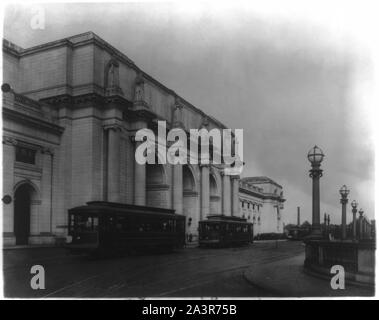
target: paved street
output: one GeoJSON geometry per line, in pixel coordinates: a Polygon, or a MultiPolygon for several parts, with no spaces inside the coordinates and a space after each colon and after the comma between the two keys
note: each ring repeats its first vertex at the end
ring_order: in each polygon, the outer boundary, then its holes
{"type": "Polygon", "coordinates": [[[246,281],[243,274],[245,269],[254,265],[263,264],[290,257],[305,250],[300,243],[279,242],[278,248],[272,243],[256,243],[250,247],[219,249],[210,249],[190,248],[181,250],[174,253],[138,256],[129,256],[118,258],[94,260],[84,256],[71,256],[63,248],[49,248],[4,250],[4,276],[5,296],[10,297],[141,297],[152,296],[156,297],[217,296],[233,297],[244,296],[270,296],[270,293],[253,286],[246,281]],[[30,286],[30,267],[36,264],[44,266],[46,274],[46,290],[32,290],[30,286]]]}
{"type": "Polygon", "coordinates": [[[244,273],[248,270],[261,270],[273,263],[280,264],[280,262],[303,253],[305,249],[300,242],[278,242],[278,246],[273,242],[266,243],[255,243],[248,247],[220,249],[211,249],[189,248],[168,254],[154,254],[135,256],[129,256],[96,260],[83,256],[73,256],[69,254],[62,248],[49,248],[4,250],[4,276],[5,296],[10,297],[156,297],[267,297],[276,295],[261,286],[258,287],[246,280],[244,273]],[[36,264],[42,265],[45,269],[46,275],[46,290],[32,290],[30,286],[30,267],[36,264]]]}

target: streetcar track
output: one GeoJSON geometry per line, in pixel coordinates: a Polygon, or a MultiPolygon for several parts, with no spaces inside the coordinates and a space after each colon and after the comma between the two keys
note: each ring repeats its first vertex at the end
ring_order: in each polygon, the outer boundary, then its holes
{"type": "Polygon", "coordinates": [[[97,276],[92,276],[84,279],[80,281],[74,283],[70,285],[68,285],[62,288],[56,290],[46,295],[42,296],[42,298],[46,298],[52,295],[65,290],[72,287],[77,285],[79,284],[95,278],[99,276],[100,275],[95,275],[97,276]]]}
{"type": "MultiPolygon", "coordinates": [[[[83,293],[91,289],[99,289],[98,283],[94,282],[92,286],[88,288],[83,287],[80,289],[84,284],[94,280],[103,278],[105,279],[116,272],[126,274],[128,278],[119,283],[120,279],[111,282],[108,288],[103,292],[115,293],[125,287],[129,289],[147,285],[145,284],[139,284],[140,276],[151,273],[152,264],[147,261],[153,256],[144,256],[137,262],[142,264],[147,262],[147,265],[132,265],[122,266],[112,270],[108,270],[98,273],[56,289],[43,296],[42,298],[50,298],[54,296],[61,296],[66,291],[70,292],[76,288],[83,293]]],[[[218,276],[222,274],[259,265],[288,258],[298,254],[303,253],[303,250],[296,250],[290,253],[276,255],[272,257],[260,257],[258,261],[250,261],[249,263],[218,271],[212,270],[212,272],[207,271],[202,275],[197,274],[187,279],[175,274],[176,280],[195,281],[196,283],[159,293],[153,296],[160,296],[181,291],[214,281],[214,277],[209,280],[209,276],[214,275],[218,276]]],[[[219,250],[209,250],[202,252],[199,250],[195,254],[200,253],[200,256],[191,256],[181,255],[188,253],[192,254],[194,252],[186,251],[181,251],[179,259],[175,259],[175,256],[168,256],[174,258],[167,261],[163,261],[167,256],[158,256],[158,261],[155,262],[155,268],[164,268],[204,259],[211,259],[216,257],[241,255],[241,251],[233,248],[228,248],[219,250]]],[[[262,255],[266,255],[267,250],[267,246],[256,246],[254,250],[248,256],[249,259],[262,255]]],[[[168,280],[171,281],[175,279],[170,278],[165,280],[151,281],[147,284],[150,287],[158,286],[163,282],[168,280]]],[[[35,259],[37,263],[54,260],[57,257],[49,257],[41,260],[35,259]]],[[[15,266],[4,268],[8,273],[10,270],[25,267],[25,266],[15,266]]],[[[79,260],[66,261],[71,265],[75,265],[79,260]]],[[[246,248],[241,248],[243,253],[252,248],[251,246],[246,248]]],[[[121,262],[128,264],[129,256],[121,262]]],[[[60,256],[64,262],[66,256],[60,256]]],[[[68,294],[63,296],[76,296],[68,294]]],[[[131,260],[133,263],[137,260],[131,260]]],[[[109,267],[108,264],[103,267],[109,267]]]]}
{"type": "MultiPolygon", "coordinates": [[[[95,274],[95,275],[75,282],[62,288],[56,290],[52,293],[50,293],[42,297],[47,297],[57,293],[84,283],[88,281],[99,277],[103,275],[105,276],[114,272],[114,270],[110,270],[112,271],[101,272],[103,273],[95,274]]],[[[210,256],[208,255],[203,255],[199,257],[192,257],[191,259],[187,259],[175,260],[167,262],[161,263],[160,266],[169,266],[176,263],[185,262],[202,259],[206,257],[218,256],[220,255],[215,254],[210,256]]],[[[139,267],[139,271],[135,272],[132,276],[133,277],[137,277],[138,275],[146,273],[146,270],[141,270],[142,268],[147,269],[151,268],[149,267],[151,266],[142,266],[144,267],[139,267]]],[[[118,271],[129,272],[128,268],[123,267],[118,271]]],[[[132,270],[136,267],[132,265],[131,270],[132,270]]]]}
{"type": "MultiPolygon", "coordinates": [[[[289,254],[284,254],[273,257],[267,257],[262,260],[222,270],[209,272],[203,275],[196,274],[194,279],[198,279],[199,276],[204,279],[208,279],[210,275],[212,276],[230,272],[235,271],[241,269],[245,269],[254,265],[264,264],[269,263],[275,261],[284,260],[288,258],[293,257],[293,253],[289,254]]],[[[48,296],[55,294],[82,284],[87,281],[101,277],[102,275],[107,276],[114,271],[108,271],[103,273],[81,280],[63,288],[59,289],[54,292],[47,295],[48,296]]],[[[131,282],[120,284],[113,285],[107,290],[112,291],[117,290],[127,286],[129,290],[134,287],[135,289],[142,285],[137,283],[132,283],[136,281],[131,280],[131,282]]],[[[172,261],[158,265],[162,267],[175,264],[185,262],[198,260],[204,258],[205,256],[199,257],[191,257],[191,259],[184,259],[172,261]]],[[[195,287],[214,281],[214,279],[203,281],[196,281],[196,284],[175,289],[169,291],[176,292],[181,291],[195,287]]],[[[129,274],[129,278],[134,279],[150,270],[150,266],[145,266],[143,269],[130,275],[129,274]]],[[[149,286],[158,286],[159,284],[167,282],[168,279],[164,279],[153,282],[149,282],[149,286]]],[[[223,252],[223,254],[215,254],[211,256],[207,256],[205,257],[220,256],[227,254],[229,252],[223,252]]],[[[161,293],[153,296],[162,296],[167,293],[161,293]]],[[[192,277],[186,281],[193,281],[192,277]]],[[[179,280],[176,273],[176,280],[179,280]]],[[[118,270],[121,271],[128,271],[126,270],[118,270]]]]}
{"type": "MultiPolygon", "coordinates": [[[[209,275],[217,277],[218,276],[224,273],[227,273],[248,268],[252,266],[251,262],[248,264],[242,265],[222,270],[217,271],[213,271],[213,272],[203,276],[203,278],[208,277],[209,275]]],[[[203,281],[197,281],[197,283],[193,284],[192,285],[180,288],[171,290],[167,292],[161,293],[153,296],[163,296],[170,293],[178,292],[196,287],[215,281],[215,279],[209,279],[211,280],[203,281]]],[[[290,255],[286,254],[288,255],[284,255],[281,257],[275,257],[275,259],[265,259],[263,262],[261,261],[254,264],[266,264],[274,261],[278,261],[287,259],[293,257],[293,255],[290,255]]],[[[158,283],[153,283],[156,284],[160,284],[158,283]]],[[[198,276],[200,275],[195,275],[198,276]]]]}

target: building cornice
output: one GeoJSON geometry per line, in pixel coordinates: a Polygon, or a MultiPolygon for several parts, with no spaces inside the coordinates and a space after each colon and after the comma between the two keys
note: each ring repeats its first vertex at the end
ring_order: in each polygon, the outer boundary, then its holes
{"type": "Polygon", "coordinates": [[[56,124],[37,118],[22,113],[5,107],[3,107],[3,115],[4,119],[8,119],[14,121],[39,129],[50,132],[54,134],[60,135],[64,130],[64,128],[56,124]]]}
{"type": "Polygon", "coordinates": [[[286,201],[287,200],[283,198],[278,195],[262,193],[258,192],[248,189],[241,187],[239,187],[239,192],[249,195],[265,200],[271,200],[278,201],[282,203],[286,201]]]}
{"type": "Polygon", "coordinates": [[[245,183],[249,183],[254,185],[261,184],[271,184],[283,189],[283,187],[279,184],[273,180],[267,177],[246,177],[241,179],[241,181],[245,183]]]}
{"type": "Polygon", "coordinates": [[[74,96],[66,94],[44,98],[39,101],[43,102],[49,104],[49,105],[57,108],[62,107],[73,108],[93,106],[102,107],[108,107],[115,106],[120,107],[123,109],[127,109],[131,107],[131,102],[123,97],[119,95],[103,96],[97,93],[89,93],[81,95],[74,96]]]}
{"type": "Polygon", "coordinates": [[[265,198],[264,194],[257,192],[247,189],[240,187],[239,188],[239,192],[244,193],[248,195],[250,195],[261,199],[265,199],[265,198]]]}

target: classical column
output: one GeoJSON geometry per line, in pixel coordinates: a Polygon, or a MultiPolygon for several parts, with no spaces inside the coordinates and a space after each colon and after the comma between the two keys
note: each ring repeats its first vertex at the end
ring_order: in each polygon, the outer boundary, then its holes
{"type": "MultiPolygon", "coordinates": [[[[173,177],[172,186],[173,190],[172,194],[173,208],[177,214],[183,214],[183,164],[177,163],[172,165],[173,167],[173,177]]],[[[171,132],[175,132],[180,138],[180,132],[184,132],[184,126],[182,121],[183,117],[183,107],[180,102],[178,97],[175,97],[175,102],[173,107],[172,120],[172,128],[171,132]]],[[[175,158],[175,154],[172,154],[172,157],[175,158]]]]}
{"type": "Polygon", "coordinates": [[[201,219],[205,219],[209,214],[210,206],[210,200],[209,179],[209,165],[203,165],[205,164],[201,165],[200,164],[201,172],[201,219]]]}
{"type": "Polygon", "coordinates": [[[42,230],[42,232],[50,232],[51,235],[53,231],[53,200],[54,184],[53,180],[54,178],[53,174],[54,170],[54,149],[47,147],[42,147],[41,150],[42,161],[43,161],[44,174],[41,181],[42,185],[42,190],[49,190],[49,192],[42,192],[42,201],[44,204],[43,208],[47,211],[42,210],[39,213],[40,216],[46,215],[40,220],[40,227],[42,230]],[[48,203],[48,209],[46,208],[48,203]]]}
{"type": "Polygon", "coordinates": [[[113,202],[119,202],[120,196],[120,137],[120,133],[121,129],[116,126],[108,128],[108,167],[107,182],[108,186],[107,191],[107,197],[108,201],[113,202]]]}
{"type": "Polygon", "coordinates": [[[14,236],[14,195],[13,190],[15,181],[14,172],[15,155],[16,153],[15,148],[17,144],[17,140],[13,138],[9,137],[3,137],[3,194],[1,195],[3,203],[3,226],[4,244],[14,244],[14,238],[6,239],[14,236]]]}
{"type": "MultiPolygon", "coordinates": [[[[140,164],[136,161],[135,160],[134,175],[134,204],[137,205],[145,206],[146,204],[146,165],[144,164],[140,164]]],[[[138,146],[144,142],[136,141],[135,144],[135,148],[134,153],[138,146]]]]}
{"type": "Polygon", "coordinates": [[[172,183],[173,189],[173,209],[175,209],[177,214],[182,214],[183,212],[183,165],[179,164],[174,164],[173,167],[173,185],[172,183]]]}
{"type": "Polygon", "coordinates": [[[240,177],[238,176],[231,176],[232,182],[232,215],[234,216],[238,216],[239,214],[239,181],[240,177]]]}
{"type": "Polygon", "coordinates": [[[230,176],[222,172],[223,187],[222,192],[223,190],[222,197],[222,214],[226,216],[230,216],[232,215],[231,208],[231,185],[230,176]]]}

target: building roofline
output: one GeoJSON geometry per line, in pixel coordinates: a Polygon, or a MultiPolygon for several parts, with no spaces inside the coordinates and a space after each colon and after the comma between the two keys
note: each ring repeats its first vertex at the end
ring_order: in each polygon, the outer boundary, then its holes
{"type": "Polygon", "coordinates": [[[260,184],[269,183],[273,184],[283,189],[283,187],[278,183],[270,178],[266,176],[257,176],[253,177],[247,177],[241,178],[241,181],[248,183],[256,184],[260,184]]]}
{"type": "Polygon", "coordinates": [[[168,93],[176,97],[180,98],[184,105],[202,115],[202,116],[207,118],[219,127],[224,128],[228,128],[223,123],[196,107],[185,99],[177,94],[175,91],[169,88],[139,68],[132,60],[119,50],[110,44],[92,31],[88,31],[83,33],[48,42],[27,48],[23,48],[6,39],[3,39],[3,50],[18,57],[19,58],[23,56],[36,53],[43,50],[46,50],[63,46],[75,47],[93,43],[108,51],[130,67],[143,75],[144,78],[153,83],[168,93]]]}

